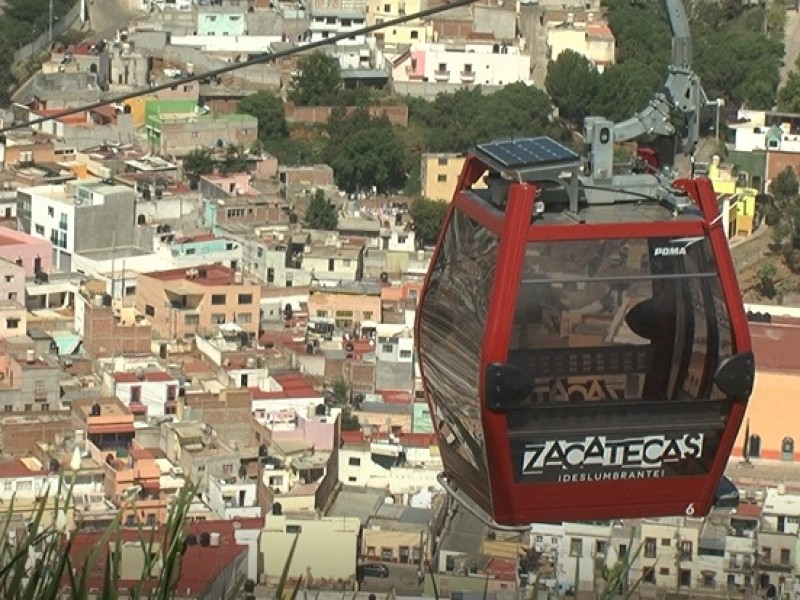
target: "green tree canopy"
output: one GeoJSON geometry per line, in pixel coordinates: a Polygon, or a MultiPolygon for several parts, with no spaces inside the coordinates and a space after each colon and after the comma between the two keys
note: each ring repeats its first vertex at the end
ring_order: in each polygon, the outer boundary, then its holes
{"type": "Polygon", "coordinates": [[[226,147],[226,151],[220,167],[221,172],[226,175],[232,173],[236,173],[246,171],[247,167],[247,160],[248,154],[246,149],[240,145],[230,144],[226,147]]]}
{"type": "Polygon", "coordinates": [[[282,138],[288,136],[288,131],[283,102],[280,98],[263,91],[244,97],[238,104],[238,110],[258,118],[258,136],[261,141],[271,138],[282,138]]]}
{"type": "Polygon", "coordinates": [[[288,94],[289,100],[300,106],[311,106],[334,105],[338,103],[339,94],[342,89],[341,73],[339,63],[337,59],[321,51],[315,51],[300,58],[297,65],[298,74],[293,76],[288,94]]]}
{"type": "Polygon", "coordinates": [[[361,108],[348,115],[341,109],[333,112],[328,128],[330,139],[326,153],[328,164],[333,168],[337,184],[341,188],[349,192],[353,192],[374,187],[381,191],[392,191],[400,189],[405,185],[406,180],[404,139],[396,131],[387,117],[371,118],[366,110],[361,108]]]}
{"type": "Polygon", "coordinates": [[[444,202],[436,201],[424,198],[418,198],[413,201],[410,211],[411,216],[413,220],[417,244],[421,246],[425,245],[430,246],[436,243],[441,228],[448,209],[448,204],[444,202]]]}
{"type": "Polygon", "coordinates": [[[577,125],[581,123],[591,109],[593,99],[598,88],[599,80],[599,73],[587,58],[572,50],[564,50],[556,60],[548,63],[545,85],[547,91],[555,104],[559,109],[559,115],[577,125]]]}
{"type": "Polygon", "coordinates": [[[769,206],[767,216],[772,225],[773,238],[780,247],[785,262],[794,273],[800,272],[800,196],[798,192],[800,188],[796,174],[791,167],[787,167],[770,183],[769,190],[773,197],[773,201],[769,206]]]}
{"type": "Polygon", "coordinates": [[[336,209],[332,202],[325,198],[325,193],[321,190],[317,190],[315,194],[310,201],[306,209],[304,224],[307,228],[330,231],[335,230],[338,224],[338,217],[336,209]]]}
{"type": "Polygon", "coordinates": [[[200,176],[214,172],[214,162],[211,148],[203,147],[191,151],[183,158],[183,171],[192,186],[196,186],[200,176]]]}

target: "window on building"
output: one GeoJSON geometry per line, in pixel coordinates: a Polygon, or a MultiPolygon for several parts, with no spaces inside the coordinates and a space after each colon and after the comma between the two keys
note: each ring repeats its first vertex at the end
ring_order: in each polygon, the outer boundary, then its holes
{"type": "Polygon", "coordinates": [[[248,305],[252,304],[253,300],[253,295],[249,293],[244,293],[246,294],[238,294],[238,304],[241,305],[248,305]]]}
{"type": "Polygon", "coordinates": [[[412,351],[410,350],[401,350],[400,353],[400,358],[411,358],[412,356],[412,351]]]}
{"type": "Polygon", "coordinates": [[[667,567],[661,567],[659,570],[659,575],[666,576],[668,576],[670,573],[670,569],[667,567]]]}
{"type": "Polygon", "coordinates": [[[415,40],[419,39],[419,32],[416,30],[412,30],[410,33],[410,38],[415,40]]]}
{"type": "Polygon", "coordinates": [[[783,565],[789,565],[790,561],[790,550],[788,549],[781,549],[780,554],[780,564],[783,565]]]}
{"type": "Polygon", "coordinates": [[[605,556],[607,548],[607,542],[603,540],[596,540],[595,547],[595,551],[596,555],[601,556],[605,556]]]}
{"type": "Polygon", "coordinates": [[[177,398],[177,386],[175,385],[168,385],[167,388],[166,400],[169,401],[175,401],[177,398]]]}
{"type": "Polygon", "coordinates": [[[156,515],[153,513],[148,513],[146,519],[146,525],[150,527],[154,527],[156,524],[156,515]]]}
{"type": "Polygon", "coordinates": [[[373,311],[364,311],[362,312],[363,320],[372,320],[373,316],[373,311]]]}
{"type": "Polygon", "coordinates": [[[268,268],[267,271],[267,283],[273,283],[275,278],[275,275],[274,268],[268,268]]]}
{"type": "Polygon", "coordinates": [[[643,581],[650,583],[655,583],[655,572],[654,567],[648,566],[643,568],[643,581]]]}
{"type": "Polygon", "coordinates": [[[15,301],[18,299],[18,292],[9,292],[8,295],[8,300],[15,301]]]}
{"type": "Polygon", "coordinates": [[[441,73],[445,72],[447,71],[447,67],[446,63],[440,63],[439,62],[437,71],[441,73]]]}
{"type": "Polygon", "coordinates": [[[132,527],[136,525],[136,516],[132,514],[130,514],[126,516],[125,524],[129,527],[132,527]]]}
{"type": "Polygon", "coordinates": [[[10,480],[4,480],[3,485],[4,491],[8,492],[12,490],[13,484],[14,483],[10,480]]]}
{"type": "Polygon", "coordinates": [[[361,464],[361,459],[358,457],[350,457],[347,463],[351,466],[360,466],[361,464]]]}
{"type": "Polygon", "coordinates": [[[259,248],[261,247],[257,248],[257,256],[258,258],[262,258],[263,256],[263,248],[259,248]]]}
{"type": "Polygon", "coordinates": [[[193,314],[188,314],[184,316],[184,321],[185,325],[192,326],[199,325],[200,320],[199,315],[193,314]]]}
{"type": "Polygon", "coordinates": [[[391,4],[384,4],[384,13],[391,13],[391,4]]]}
{"type": "Polygon", "coordinates": [[[656,538],[649,537],[645,539],[644,556],[647,558],[655,558],[657,553],[656,538]]]}
{"type": "Polygon", "coordinates": [[[272,486],[279,486],[277,487],[283,486],[284,481],[283,480],[283,476],[281,475],[279,476],[270,476],[269,479],[269,485],[272,486]]]}
{"type": "Polygon", "coordinates": [[[685,561],[689,561],[693,560],[693,542],[689,540],[682,540],[680,543],[680,560],[685,561]]]}
{"type": "Polygon", "coordinates": [[[472,64],[465,64],[464,67],[464,71],[466,74],[470,74],[473,72],[473,68],[472,64]]]}
{"type": "Polygon", "coordinates": [[[357,477],[353,476],[349,476],[348,478],[348,482],[353,483],[357,482],[357,477]]]}
{"type": "Polygon", "coordinates": [[[761,552],[762,557],[764,561],[764,562],[769,563],[771,562],[771,548],[769,547],[762,547],[761,552]]]}
{"type": "Polygon", "coordinates": [[[246,325],[252,323],[252,313],[240,313],[236,315],[236,323],[240,325],[246,325]]]}
{"type": "Polygon", "coordinates": [[[14,275],[5,275],[4,278],[6,283],[10,283],[14,282],[14,275]]]}
{"type": "Polygon", "coordinates": [[[34,399],[41,399],[46,398],[47,393],[46,389],[45,380],[35,380],[34,387],[34,399]]]}
{"type": "Polygon", "coordinates": [[[440,157],[437,162],[439,166],[447,166],[449,161],[450,160],[446,157],[440,157]]]}
{"type": "Polygon", "coordinates": [[[17,481],[17,491],[31,491],[32,489],[32,482],[29,480],[25,480],[21,481],[17,481]]]}
{"type": "Polygon", "coordinates": [[[583,542],[582,538],[570,538],[570,556],[579,557],[583,556],[582,548],[583,542]]]}
{"type": "Polygon", "coordinates": [[[288,534],[298,534],[302,532],[302,527],[301,525],[293,524],[287,524],[285,527],[285,532],[288,534]]]}
{"type": "Polygon", "coordinates": [[[9,329],[15,329],[19,328],[20,319],[18,318],[8,317],[10,318],[6,318],[6,328],[9,329]]]}
{"type": "Polygon", "coordinates": [[[381,561],[392,561],[394,553],[393,548],[387,547],[381,547],[381,561]]]}
{"type": "Polygon", "coordinates": [[[664,547],[670,547],[671,545],[671,539],[669,538],[661,538],[661,546],[664,547]]]}
{"type": "Polygon", "coordinates": [[[44,226],[37,224],[35,226],[35,233],[38,235],[44,236],[45,235],[45,231],[44,226]]]}
{"type": "Polygon", "coordinates": [[[443,183],[447,181],[447,174],[438,174],[437,177],[437,182],[439,183],[443,183]]]}
{"type": "Polygon", "coordinates": [[[141,403],[141,386],[132,386],[130,389],[130,403],[141,403]]]}
{"type": "Polygon", "coordinates": [[[32,412],[33,410],[33,405],[31,404],[25,404],[24,407],[24,412],[32,412]]]}
{"type": "Polygon", "coordinates": [[[404,235],[400,235],[399,237],[398,235],[398,243],[403,244],[407,242],[408,237],[404,235]]]}
{"type": "Polygon", "coordinates": [[[394,347],[390,344],[383,344],[381,347],[381,351],[384,353],[389,353],[393,352],[394,347]]]}
{"type": "Polygon", "coordinates": [[[146,304],[145,307],[145,315],[153,317],[155,316],[155,309],[152,305],[146,304]]]}
{"type": "Polygon", "coordinates": [[[7,404],[4,407],[4,411],[7,412],[13,412],[13,405],[7,404]]]}
{"type": "Polygon", "coordinates": [[[53,217],[54,215],[54,209],[51,205],[51,207],[48,207],[47,212],[48,212],[48,216],[53,217]]]}
{"type": "Polygon", "coordinates": [[[211,315],[211,323],[214,324],[221,325],[219,324],[224,324],[226,322],[225,318],[225,314],[220,313],[216,313],[211,315]]]}
{"type": "Polygon", "coordinates": [[[49,412],[50,408],[50,404],[48,403],[42,403],[40,406],[40,408],[42,412],[49,412]]]}
{"type": "Polygon", "coordinates": [[[214,305],[225,305],[226,303],[226,295],[224,294],[213,294],[211,298],[211,304],[214,305]]]}

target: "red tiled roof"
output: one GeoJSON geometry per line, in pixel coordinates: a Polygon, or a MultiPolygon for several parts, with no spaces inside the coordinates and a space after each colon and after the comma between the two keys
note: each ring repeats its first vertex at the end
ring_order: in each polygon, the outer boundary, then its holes
{"type": "Polygon", "coordinates": [[[762,508],[759,504],[745,503],[740,503],[734,510],[732,514],[738,517],[753,518],[759,518],[762,512],[762,508]]]}
{"type": "MultiPolygon", "coordinates": [[[[189,546],[183,556],[176,589],[190,596],[204,596],[225,570],[239,557],[248,551],[248,547],[234,544],[233,522],[207,521],[200,523],[188,523],[188,531],[197,535],[206,532],[220,533],[220,545],[205,547],[198,545],[189,546]]],[[[101,540],[102,532],[90,532],[78,531],[73,534],[71,551],[73,564],[82,565],[89,554],[101,540]]],[[[89,579],[89,588],[102,588],[103,578],[105,567],[106,553],[101,552],[89,579]]],[[[139,543],[139,532],[134,529],[121,529],[120,539],[125,542],[139,543]]],[[[124,589],[129,587],[138,581],[118,580],[118,589],[124,589]]],[[[156,540],[164,534],[164,528],[154,532],[156,540]]],[[[65,578],[62,583],[66,587],[69,583],[69,579],[65,578]]],[[[145,592],[149,592],[151,587],[145,586],[145,592]]]]}
{"type": "Polygon", "coordinates": [[[137,459],[155,459],[151,451],[145,448],[131,448],[129,453],[132,458],[137,459]]]}
{"type": "Polygon", "coordinates": [[[517,561],[514,559],[499,557],[492,557],[484,570],[487,575],[493,576],[497,579],[508,581],[516,581],[517,577],[517,561]]]}
{"type": "Polygon", "coordinates": [[[22,477],[39,476],[47,475],[45,470],[31,470],[21,459],[12,459],[8,460],[0,461],[0,478],[7,479],[22,477]]]}
{"type": "Polygon", "coordinates": [[[412,403],[412,397],[410,393],[399,391],[382,391],[380,393],[382,397],[384,402],[388,404],[408,404],[412,403]]]}
{"type": "Polygon", "coordinates": [[[145,371],[145,380],[151,382],[178,382],[173,376],[166,372],[162,371],[145,371]]]}
{"type": "Polygon", "coordinates": [[[147,414],[148,411],[147,406],[139,403],[131,403],[129,407],[132,414],[138,415],[142,415],[147,414]]]}
{"type": "Polygon", "coordinates": [[[113,378],[116,383],[133,383],[138,381],[138,377],[135,373],[123,372],[113,372],[113,378]]]}
{"type": "Polygon", "coordinates": [[[362,431],[342,430],[340,436],[342,444],[362,444],[365,440],[362,431]]]}

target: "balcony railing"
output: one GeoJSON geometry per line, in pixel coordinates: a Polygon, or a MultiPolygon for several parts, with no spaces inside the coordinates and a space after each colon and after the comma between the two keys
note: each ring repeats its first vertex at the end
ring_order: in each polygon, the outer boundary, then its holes
{"type": "Polygon", "coordinates": [[[450,71],[448,70],[436,70],[434,73],[434,78],[438,81],[446,81],[450,79],[450,71]]]}
{"type": "Polygon", "coordinates": [[[460,79],[461,77],[462,82],[474,82],[476,76],[475,72],[470,70],[471,71],[461,71],[460,74],[460,79]]]}

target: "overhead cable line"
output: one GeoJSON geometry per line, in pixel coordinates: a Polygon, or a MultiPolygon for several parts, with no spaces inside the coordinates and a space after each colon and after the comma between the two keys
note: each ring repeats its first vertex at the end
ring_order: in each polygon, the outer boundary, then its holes
{"type": "Polygon", "coordinates": [[[292,48],[259,56],[243,62],[235,63],[201,73],[171,80],[167,82],[74,108],[67,109],[44,117],[39,117],[25,122],[8,124],[0,129],[0,134],[84,112],[108,105],[143,96],[189,83],[214,77],[251,66],[268,63],[283,58],[332,44],[360,35],[364,35],[417,19],[421,19],[436,14],[474,3],[477,0],[453,0],[443,4],[379,23],[292,48]]]}

